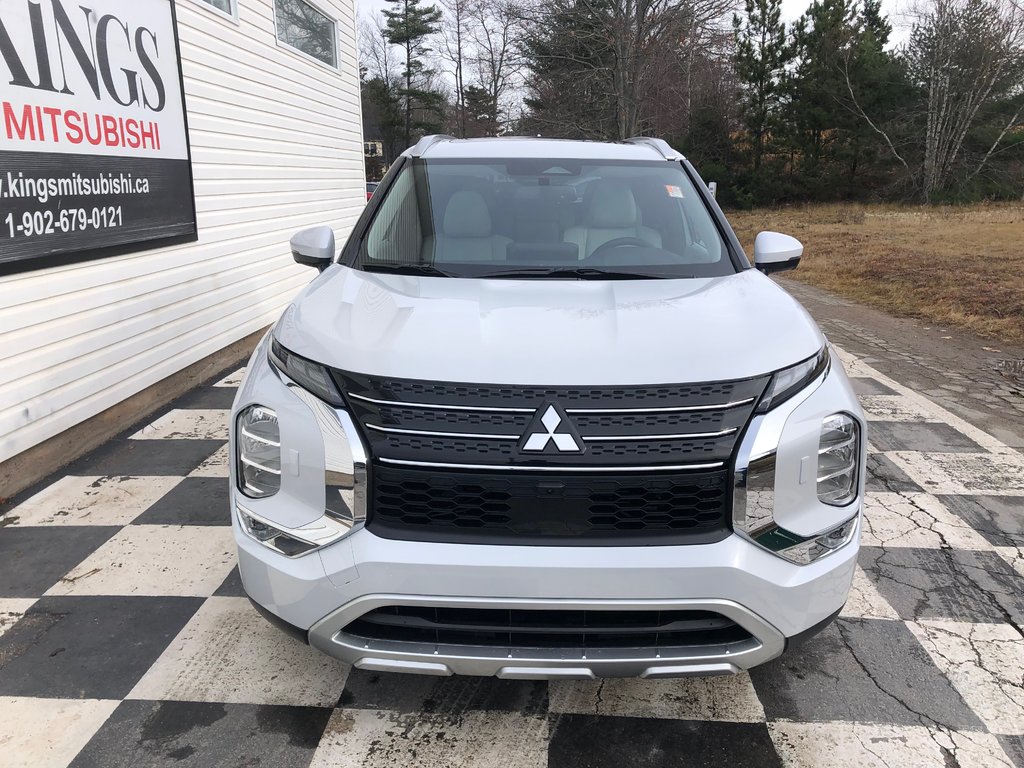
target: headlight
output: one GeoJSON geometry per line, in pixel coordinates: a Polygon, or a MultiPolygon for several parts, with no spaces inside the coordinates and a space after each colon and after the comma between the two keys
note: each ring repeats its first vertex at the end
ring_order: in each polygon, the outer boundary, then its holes
{"type": "Polygon", "coordinates": [[[823,420],[819,442],[817,470],[817,494],[820,501],[833,506],[844,506],[856,498],[859,456],[859,428],[857,422],[847,414],[838,413],[827,417],[823,420]]]}
{"type": "Polygon", "coordinates": [[[756,410],[757,413],[764,413],[784,402],[796,394],[828,370],[830,365],[830,354],[827,344],[814,356],[786,369],[776,372],[769,383],[768,387],[756,410]]]}
{"type": "Polygon", "coordinates": [[[243,494],[252,498],[263,498],[276,494],[280,487],[281,477],[280,435],[276,412],[261,405],[253,405],[244,409],[238,416],[236,439],[238,462],[238,487],[243,494]]]}
{"type": "Polygon", "coordinates": [[[337,388],[332,380],[328,371],[324,366],[296,355],[282,346],[276,339],[272,339],[268,355],[270,363],[302,387],[333,406],[343,407],[344,403],[337,388]]]}

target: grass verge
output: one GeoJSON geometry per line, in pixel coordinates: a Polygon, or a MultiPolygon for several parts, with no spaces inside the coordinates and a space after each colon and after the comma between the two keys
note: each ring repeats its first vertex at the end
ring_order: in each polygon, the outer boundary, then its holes
{"type": "Polygon", "coordinates": [[[749,256],[753,253],[753,239],[759,230],[774,230],[793,235],[805,244],[805,253],[799,268],[785,276],[897,315],[919,318],[935,325],[957,327],[1007,343],[1024,343],[1024,204],[985,204],[961,207],[907,207],[876,205],[832,204],[730,212],[729,217],[749,256]]]}

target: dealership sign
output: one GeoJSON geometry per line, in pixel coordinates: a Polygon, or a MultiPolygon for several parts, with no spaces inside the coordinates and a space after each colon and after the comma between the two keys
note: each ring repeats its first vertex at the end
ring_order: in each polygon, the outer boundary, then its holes
{"type": "Polygon", "coordinates": [[[173,0],[0,0],[0,272],[25,270],[193,240],[197,234],[189,150],[173,0]]]}

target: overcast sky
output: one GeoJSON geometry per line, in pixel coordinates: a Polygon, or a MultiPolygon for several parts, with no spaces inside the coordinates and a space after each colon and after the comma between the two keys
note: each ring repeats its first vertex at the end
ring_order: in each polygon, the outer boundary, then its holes
{"type": "MultiPolygon", "coordinates": [[[[809,0],[783,0],[783,16],[786,21],[794,21],[803,13],[810,4],[809,0]]],[[[883,0],[883,10],[890,15],[890,19],[894,27],[899,27],[898,13],[905,5],[904,0],[883,0]]],[[[384,0],[357,0],[357,5],[360,15],[372,14],[389,4],[384,0]]]]}

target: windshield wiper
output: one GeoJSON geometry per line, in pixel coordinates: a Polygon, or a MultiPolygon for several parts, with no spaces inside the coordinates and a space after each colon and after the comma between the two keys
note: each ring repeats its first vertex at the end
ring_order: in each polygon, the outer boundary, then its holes
{"type": "Polygon", "coordinates": [[[664,279],[693,277],[689,275],[659,274],[638,271],[606,270],[592,267],[558,268],[528,268],[513,270],[506,270],[482,274],[475,276],[481,278],[572,278],[584,280],[618,280],[641,279],[664,279]]]}
{"type": "Polygon", "coordinates": [[[451,273],[445,271],[438,268],[431,264],[423,263],[388,263],[366,264],[360,264],[360,268],[368,272],[374,272],[429,276],[452,277],[451,273]]]}

